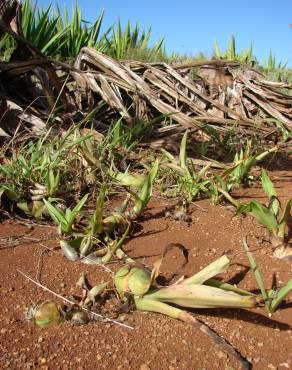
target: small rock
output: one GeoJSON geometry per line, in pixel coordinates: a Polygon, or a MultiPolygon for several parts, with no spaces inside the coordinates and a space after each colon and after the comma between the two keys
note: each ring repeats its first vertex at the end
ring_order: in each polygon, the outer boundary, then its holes
{"type": "Polygon", "coordinates": [[[217,351],[217,356],[221,359],[226,359],[227,358],[227,354],[221,351],[219,351],[218,353],[217,351]]]}
{"type": "Polygon", "coordinates": [[[140,370],[150,370],[150,368],[147,364],[143,364],[140,366],[140,370]]]}
{"type": "Polygon", "coordinates": [[[277,370],[277,368],[272,364],[268,364],[267,367],[272,370],[277,370]]]}
{"type": "Polygon", "coordinates": [[[290,368],[288,363],[282,363],[278,366],[283,367],[284,367],[288,369],[290,368]]]}

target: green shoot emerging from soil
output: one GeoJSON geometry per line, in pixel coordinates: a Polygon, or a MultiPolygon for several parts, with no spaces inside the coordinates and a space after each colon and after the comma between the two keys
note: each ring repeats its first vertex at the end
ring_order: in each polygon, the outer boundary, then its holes
{"type": "Polygon", "coordinates": [[[291,254],[291,248],[285,245],[285,230],[288,222],[291,218],[291,213],[292,199],[289,199],[281,216],[280,213],[280,204],[274,187],[266,171],[262,170],[261,180],[263,188],[268,197],[269,203],[268,205],[263,205],[255,199],[248,203],[239,205],[235,215],[244,214],[249,214],[254,218],[269,231],[272,245],[275,249],[275,257],[289,257],[291,254]]]}
{"type": "Polygon", "coordinates": [[[246,238],[244,238],[243,241],[244,248],[246,252],[251,268],[255,276],[258,285],[265,303],[267,309],[269,313],[274,313],[286,297],[292,290],[292,280],[289,280],[288,283],[278,290],[277,291],[273,290],[267,290],[265,287],[264,282],[256,262],[248,246],[246,238]]]}

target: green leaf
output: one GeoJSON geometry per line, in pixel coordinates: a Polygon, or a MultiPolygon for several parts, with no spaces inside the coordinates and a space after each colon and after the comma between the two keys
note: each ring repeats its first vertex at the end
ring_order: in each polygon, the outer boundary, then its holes
{"type": "Polygon", "coordinates": [[[276,296],[272,301],[270,305],[270,312],[272,313],[276,311],[279,306],[289,293],[292,292],[292,280],[290,280],[287,284],[278,291],[276,296]]]}
{"type": "Polygon", "coordinates": [[[277,220],[273,212],[269,209],[257,201],[256,200],[252,200],[251,202],[247,204],[243,204],[238,207],[235,215],[241,214],[243,213],[247,213],[254,217],[259,223],[265,227],[275,236],[277,235],[277,231],[278,227],[277,220]]]}
{"type": "Polygon", "coordinates": [[[279,207],[280,205],[278,199],[276,199],[277,195],[276,191],[272,182],[269,177],[267,173],[264,169],[262,169],[261,174],[261,178],[262,186],[269,199],[275,198],[274,199],[272,202],[272,206],[271,206],[275,216],[277,216],[279,212],[279,207]]]}
{"type": "Polygon", "coordinates": [[[49,211],[50,215],[55,223],[58,225],[65,224],[63,225],[67,224],[67,221],[64,214],[58,209],[55,207],[50,203],[47,200],[43,199],[44,202],[46,206],[48,211],[49,211]]]}
{"type": "Polygon", "coordinates": [[[90,222],[90,231],[93,235],[97,235],[101,233],[103,228],[102,221],[103,213],[103,209],[106,191],[106,189],[105,185],[102,185],[98,196],[96,202],[96,208],[94,214],[91,219],[90,222]]]}
{"type": "Polygon", "coordinates": [[[90,194],[86,194],[78,203],[73,209],[72,212],[74,214],[76,214],[80,212],[86,202],[89,195],[90,194]]]}
{"type": "Polygon", "coordinates": [[[66,218],[68,225],[69,229],[71,230],[71,229],[76,217],[83,207],[86,202],[89,195],[90,194],[86,194],[78,203],[73,209],[72,211],[69,209],[66,210],[66,218]]]}
{"type": "Polygon", "coordinates": [[[194,284],[202,284],[206,281],[219,274],[223,272],[229,267],[230,261],[227,256],[223,255],[223,256],[219,258],[215,261],[211,263],[200,271],[194,275],[189,278],[185,279],[181,284],[185,285],[194,284]]]}
{"type": "Polygon", "coordinates": [[[215,279],[214,280],[213,278],[208,280],[203,284],[206,285],[216,287],[227,291],[231,291],[242,295],[249,295],[247,296],[254,295],[254,294],[250,292],[239,288],[231,284],[223,282],[223,281],[215,279]]]}
{"type": "Polygon", "coordinates": [[[251,268],[255,276],[255,278],[259,287],[266,304],[266,305],[269,310],[269,303],[267,291],[266,291],[263,280],[255,260],[248,246],[246,238],[243,238],[243,245],[247,255],[251,268]]]}

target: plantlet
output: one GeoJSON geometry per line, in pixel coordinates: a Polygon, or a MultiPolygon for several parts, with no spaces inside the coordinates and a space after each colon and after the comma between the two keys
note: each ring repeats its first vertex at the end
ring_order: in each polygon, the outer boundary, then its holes
{"type": "Polygon", "coordinates": [[[149,167],[147,176],[136,175],[132,175],[127,173],[118,173],[115,177],[118,181],[120,185],[127,187],[127,190],[133,198],[134,204],[133,208],[129,212],[129,217],[132,219],[136,219],[147,206],[151,198],[153,190],[153,186],[158,172],[159,166],[159,160],[156,160],[153,165],[151,169],[149,167]],[[131,187],[135,189],[139,189],[139,192],[137,193],[130,189],[128,189],[131,187]]]}
{"type": "Polygon", "coordinates": [[[228,178],[224,179],[219,175],[215,173],[211,179],[209,184],[208,187],[208,192],[212,202],[214,205],[218,204],[221,198],[225,196],[225,198],[229,198],[229,193],[232,189],[233,184],[230,182],[228,178]]]}
{"type": "Polygon", "coordinates": [[[252,154],[252,144],[251,140],[248,140],[246,147],[242,149],[237,153],[235,155],[232,166],[226,169],[221,175],[223,179],[229,177],[230,182],[237,184],[244,184],[249,182],[253,178],[250,174],[251,169],[255,166],[270,154],[277,151],[277,147],[274,147],[261,153],[257,154],[252,154]]]}
{"type": "Polygon", "coordinates": [[[267,309],[270,314],[275,312],[279,306],[290,292],[292,292],[292,280],[289,280],[287,284],[277,291],[273,290],[268,290],[266,289],[261,275],[259,269],[253,256],[248,246],[246,238],[244,238],[243,241],[244,248],[246,252],[252,270],[255,276],[255,278],[259,287],[267,309]]]}
{"type": "MultiPolygon", "coordinates": [[[[113,256],[122,245],[129,232],[130,224],[121,214],[113,214],[103,219],[103,208],[106,190],[105,186],[102,186],[98,197],[97,198],[95,211],[92,216],[83,220],[82,224],[80,223],[82,214],[80,214],[88,198],[88,194],[84,196],[72,210],[68,208],[63,212],[59,210],[51,204],[45,200],[44,201],[51,216],[54,221],[58,226],[59,232],[59,243],[64,254],[69,260],[74,261],[79,260],[87,264],[104,264],[110,261],[113,256]]],[[[125,256],[120,253],[119,255],[125,256]]]]}
{"type": "Polygon", "coordinates": [[[269,203],[267,206],[262,204],[256,200],[253,200],[246,204],[240,204],[237,209],[235,215],[244,214],[248,214],[255,218],[257,221],[269,231],[272,245],[275,249],[274,256],[281,258],[289,258],[292,254],[291,247],[285,246],[285,230],[288,222],[291,218],[292,198],[287,202],[284,210],[280,216],[280,204],[274,187],[266,171],[262,169],[261,178],[263,188],[268,197],[269,203]]]}
{"type": "Polygon", "coordinates": [[[45,203],[50,214],[53,220],[59,227],[58,231],[59,235],[64,235],[62,236],[71,235],[74,231],[74,227],[76,231],[76,229],[74,226],[75,222],[86,202],[88,197],[87,193],[77,204],[73,209],[67,208],[64,212],[52,206],[48,201],[44,200],[44,204],[45,203]]]}
{"type": "Polygon", "coordinates": [[[186,146],[187,142],[188,130],[186,130],[181,142],[180,148],[179,161],[171,154],[165,150],[161,149],[162,152],[166,158],[168,162],[162,164],[166,167],[171,169],[177,176],[178,188],[177,192],[185,199],[187,203],[191,203],[199,194],[207,192],[207,184],[209,184],[209,180],[205,178],[205,176],[210,166],[209,164],[203,168],[197,173],[195,169],[193,163],[188,161],[186,153],[186,146]]]}

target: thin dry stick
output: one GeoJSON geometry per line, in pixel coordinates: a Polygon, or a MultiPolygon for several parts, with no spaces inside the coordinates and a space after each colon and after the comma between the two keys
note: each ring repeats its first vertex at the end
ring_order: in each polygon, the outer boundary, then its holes
{"type": "Polygon", "coordinates": [[[36,275],[36,279],[40,284],[41,282],[41,273],[43,262],[43,258],[44,254],[48,252],[48,249],[44,248],[46,249],[41,250],[39,256],[36,275]]]}
{"type": "MultiPolygon", "coordinates": [[[[66,298],[50,289],[47,287],[39,283],[24,273],[20,270],[17,269],[15,270],[27,279],[32,282],[39,287],[48,292],[54,295],[65,302],[70,304],[71,305],[75,305],[75,303],[66,298]]],[[[90,310],[83,307],[81,307],[79,308],[89,313],[94,316],[101,318],[106,321],[109,322],[125,327],[129,329],[134,329],[134,328],[128,325],[122,323],[115,320],[110,319],[94,312],[90,310]]]]}
{"type": "Polygon", "coordinates": [[[235,358],[240,362],[241,368],[243,370],[249,370],[253,367],[252,366],[247,359],[242,356],[234,347],[212,329],[208,326],[199,320],[194,318],[194,319],[191,324],[196,327],[205,334],[209,337],[220,347],[235,358]]]}

